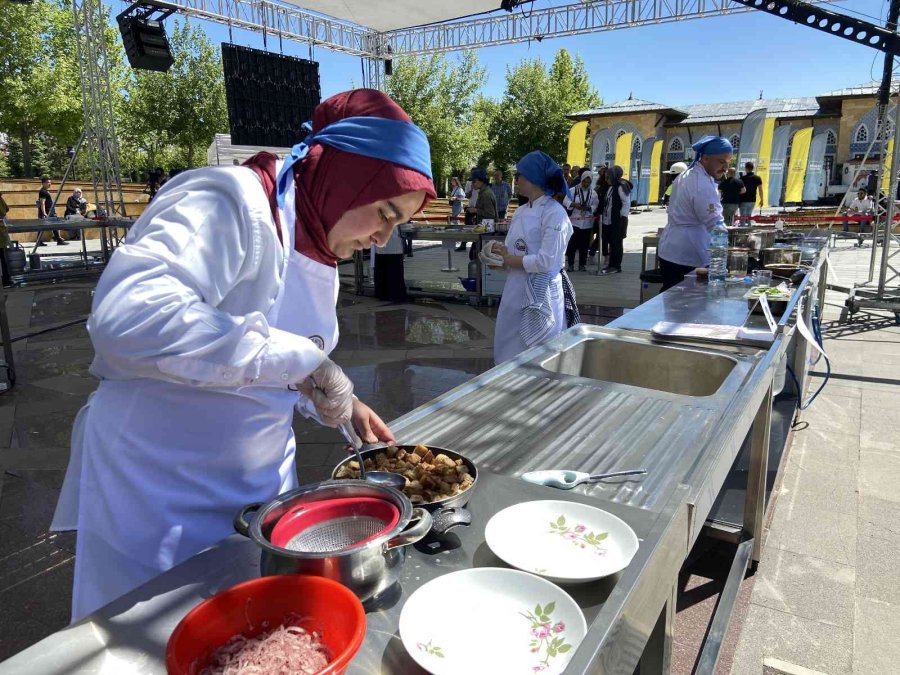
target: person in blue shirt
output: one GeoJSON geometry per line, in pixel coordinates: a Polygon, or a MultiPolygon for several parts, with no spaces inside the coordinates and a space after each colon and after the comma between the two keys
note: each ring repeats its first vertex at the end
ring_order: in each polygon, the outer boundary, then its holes
{"type": "Polygon", "coordinates": [[[498,169],[494,174],[494,181],[490,186],[495,196],[497,203],[498,218],[505,221],[509,202],[512,195],[511,185],[505,181],[503,171],[498,169]]]}

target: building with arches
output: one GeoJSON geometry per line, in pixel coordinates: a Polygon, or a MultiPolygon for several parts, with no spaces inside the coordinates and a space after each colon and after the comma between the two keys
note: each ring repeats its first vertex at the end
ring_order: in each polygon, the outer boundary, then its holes
{"type": "Polygon", "coordinates": [[[598,108],[573,112],[569,117],[573,120],[588,120],[591,143],[591,163],[595,165],[612,162],[616,137],[632,131],[635,135],[635,149],[649,137],[665,140],[662,165],[666,168],[679,161],[689,161],[694,157],[690,145],[706,134],[720,135],[730,139],[737,149],[740,145],[741,125],[747,114],[764,106],[776,120],[776,126],[791,124],[795,130],[813,125],[815,134],[827,133],[824,166],[829,183],[841,183],[842,168],[845,163],[861,159],[872,142],[878,136],[870,154],[871,160],[877,160],[887,147],[887,140],[893,136],[893,108],[889,109],[889,120],[883,130],[877,129],[876,105],[879,81],[824,93],[818,96],[781,99],[762,99],[710,104],[671,105],[630,97],[626,100],[602,105],[598,108]]]}

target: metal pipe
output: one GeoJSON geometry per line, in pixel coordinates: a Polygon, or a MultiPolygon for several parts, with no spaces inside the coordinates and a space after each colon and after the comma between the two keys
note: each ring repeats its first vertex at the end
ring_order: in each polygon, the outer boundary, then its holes
{"type": "MultiPolygon", "coordinates": [[[[883,246],[877,294],[878,299],[883,299],[885,292],[887,270],[893,233],[893,218],[895,210],[895,197],[897,192],[898,174],[898,166],[900,166],[900,138],[898,138],[898,129],[900,129],[900,101],[895,106],[894,143],[888,194],[886,196],[888,205],[885,220],[883,246]]],[[[891,9],[895,28],[897,19],[897,11],[900,7],[900,0],[892,0],[891,9]]],[[[873,233],[873,251],[877,246],[877,233],[873,233]]]]}

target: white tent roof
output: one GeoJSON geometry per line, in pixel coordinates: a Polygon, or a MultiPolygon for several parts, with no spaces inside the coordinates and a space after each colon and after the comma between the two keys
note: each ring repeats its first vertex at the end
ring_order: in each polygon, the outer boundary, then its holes
{"type": "Polygon", "coordinates": [[[355,23],[379,32],[383,32],[420,25],[447,21],[478,13],[499,10],[501,0],[455,0],[451,2],[437,2],[433,0],[393,0],[387,3],[370,0],[286,0],[289,4],[338,19],[355,23]]]}

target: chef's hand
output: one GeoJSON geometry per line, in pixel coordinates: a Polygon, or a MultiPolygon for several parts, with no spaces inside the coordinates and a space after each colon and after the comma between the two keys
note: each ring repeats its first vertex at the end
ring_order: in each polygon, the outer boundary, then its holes
{"type": "Polygon", "coordinates": [[[353,403],[352,420],[353,426],[359,436],[364,442],[369,443],[380,442],[395,443],[396,439],[389,428],[377,414],[368,406],[355,397],[353,397],[353,403]]]}
{"type": "Polygon", "coordinates": [[[353,409],[353,385],[341,368],[330,359],[326,357],[322,363],[312,374],[299,384],[298,388],[313,404],[322,423],[330,427],[336,427],[341,423],[351,420],[353,409]]]}

